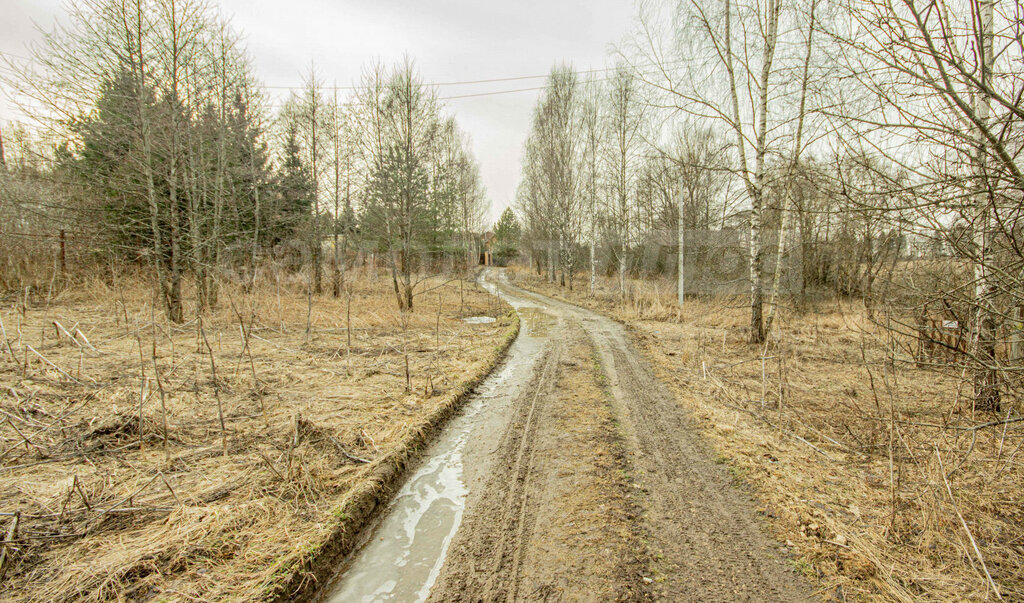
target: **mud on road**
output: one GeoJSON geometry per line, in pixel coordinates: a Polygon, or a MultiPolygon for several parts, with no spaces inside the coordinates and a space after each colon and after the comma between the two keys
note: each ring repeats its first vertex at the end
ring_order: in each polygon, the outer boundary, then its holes
{"type": "Polygon", "coordinates": [[[485,273],[489,285],[516,306],[531,306],[545,340],[532,377],[513,402],[510,417],[490,453],[487,474],[470,487],[461,524],[430,598],[435,601],[579,600],[798,601],[812,599],[812,587],[786,564],[778,545],[766,535],[749,496],[739,489],[700,441],[688,417],[638,354],[622,326],[596,313],[514,287],[501,272],[485,273]]]}
{"type": "Polygon", "coordinates": [[[648,598],[643,578],[644,558],[637,506],[631,491],[626,458],[616,429],[613,410],[605,394],[593,347],[579,325],[558,318],[548,337],[549,343],[524,395],[517,400],[511,419],[496,446],[490,475],[467,501],[466,512],[431,600],[557,600],[574,597],[592,600],[632,600],[648,598]]]}

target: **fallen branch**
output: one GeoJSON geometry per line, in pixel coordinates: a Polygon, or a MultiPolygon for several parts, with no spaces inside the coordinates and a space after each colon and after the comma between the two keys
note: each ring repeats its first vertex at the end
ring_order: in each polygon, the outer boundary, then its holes
{"type": "Polygon", "coordinates": [[[94,351],[98,352],[99,350],[92,345],[87,338],[83,332],[79,329],[75,329],[74,333],[76,338],[80,338],[86,347],[94,351]]]}
{"type": "MultiPolygon", "coordinates": [[[[782,432],[794,438],[808,446],[835,464],[837,461],[820,448],[811,443],[793,432],[781,430],[781,425],[777,427],[770,421],[756,412],[738,405],[730,404],[726,402],[721,402],[724,406],[746,413],[755,418],[763,422],[773,429],[778,429],[782,432]]],[[[721,381],[707,369],[707,376],[711,378],[712,382],[728,397],[733,400],[736,400],[721,381]]]]}
{"type": "Polygon", "coordinates": [[[82,347],[82,344],[57,320],[53,320],[52,323],[54,325],[56,334],[58,341],[63,337],[68,339],[78,347],[82,347]]]}
{"type": "Polygon", "coordinates": [[[162,472],[158,472],[158,474],[167,488],[170,492],[172,496],[178,504],[180,506],[184,506],[171,486],[169,482],[162,472]]]}
{"type": "Polygon", "coordinates": [[[270,460],[262,451],[258,451],[259,454],[264,461],[267,465],[278,477],[282,481],[289,481],[281,474],[270,460]]]}
{"type": "Polygon", "coordinates": [[[755,418],[763,422],[773,429],[778,429],[783,433],[790,436],[803,443],[832,462],[839,462],[835,459],[820,448],[816,446],[804,438],[788,430],[781,430],[781,426],[777,426],[767,419],[755,412],[745,408],[724,402],[721,404],[729,408],[746,413],[755,418]]]}
{"type": "MultiPolygon", "coordinates": [[[[25,436],[23,432],[13,423],[9,417],[7,417],[6,421],[22,439],[25,445],[27,450],[30,445],[40,452],[45,454],[45,451],[38,445],[31,441],[29,437],[25,436]]],[[[5,456],[7,454],[5,451],[5,456]]]]}
{"type": "Polygon", "coordinates": [[[74,478],[73,487],[76,489],[88,511],[92,513],[92,507],[88,499],[81,486],[81,483],[78,479],[76,474],[74,478]]]}
{"type": "Polygon", "coordinates": [[[101,517],[104,515],[114,512],[123,504],[132,500],[136,496],[142,492],[152,484],[162,474],[157,473],[146,483],[131,494],[112,506],[99,512],[97,517],[101,517]]]}
{"type": "Polygon", "coordinates": [[[341,453],[347,458],[356,462],[363,463],[369,463],[370,461],[366,459],[356,456],[348,452],[335,438],[331,436],[327,436],[328,438],[341,453]]]}
{"type": "Polygon", "coordinates": [[[26,343],[25,346],[28,350],[32,352],[41,359],[47,364],[56,370],[61,374],[71,381],[82,386],[82,382],[76,379],[67,373],[42,355],[31,346],[26,343]]]}

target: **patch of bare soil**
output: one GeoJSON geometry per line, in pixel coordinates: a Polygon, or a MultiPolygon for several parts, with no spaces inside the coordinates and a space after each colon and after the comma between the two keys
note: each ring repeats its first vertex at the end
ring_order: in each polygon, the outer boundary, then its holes
{"type": "Polygon", "coordinates": [[[499,459],[484,486],[471,492],[461,527],[454,540],[441,576],[431,595],[431,600],[511,601],[516,600],[642,600],[648,598],[642,574],[644,552],[626,459],[591,345],[578,326],[561,321],[546,333],[550,341],[531,383],[516,400],[513,418],[502,436],[495,456],[499,459]]]}
{"type": "Polygon", "coordinates": [[[0,344],[0,534],[13,534],[4,545],[0,599],[13,601],[202,600],[287,598],[282,585],[298,588],[314,579],[310,569],[338,533],[349,539],[365,516],[365,499],[382,489],[381,475],[390,475],[437,419],[475,379],[489,371],[510,331],[509,307],[469,283],[436,279],[424,282],[414,314],[399,315],[387,280],[367,273],[350,279],[351,297],[314,296],[312,308],[307,308],[303,276],[282,273],[254,293],[229,284],[221,286],[219,307],[198,321],[170,325],[152,306],[151,288],[141,281],[115,289],[98,282],[61,295],[52,304],[12,301],[1,310],[8,344],[0,344]],[[495,322],[469,325],[463,317],[494,316],[495,322]]]}

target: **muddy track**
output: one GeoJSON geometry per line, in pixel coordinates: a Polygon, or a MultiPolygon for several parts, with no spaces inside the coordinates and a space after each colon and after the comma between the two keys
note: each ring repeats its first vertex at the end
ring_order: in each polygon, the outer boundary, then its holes
{"type": "Polygon", "coordinates": [[[507,440],[499,449],[513,454],[514,464],[509,467],[505,477],[509,478],[507,491],[495,491],[502,507],[499,521],[490,526],[496,533],[489,555],[490,559],[476,558],[475,563],[488,567],[487,578],[481,593],[507,593],[514,600],[519,588],[524,542],[528,541],[533,524],[534,515],[531,511],[530,498],[531,475],[535,462],[535,442],[537,434],[538,403],[542,404],[551,395],[554,374],[561,355],[561,345],[555,343],[546,352],[546,357],[530,387],[531,393],[527,395],[528,404],[521,405],[526,416],[519,416],[505,435],[507,440]]]}
{"type": "Polygon", "coordinates": [[[512,415],[494,450],[495,461],[483,485],[468,497],[465,514],[437,584],[431,591],[431,600],[495,601],[579,599],[616,600],[644,598],[638,535],[634,528],[640,515],[631,506],[624,455],[617,454],[619,438],[614,425],[614,413],[603,391],[592,345],[577,323],[547,314],[546,342],[529,384],[515,400],[512,415]]]}
{"type": "Polygon", "coordinates": [[[484,489],[468,498],[464,518],[431,599],[436,600],[544,600],[655,599],[677,601],[796,601],[812,599],[811,586],[791,570],[757,518],[752,499],[738,487],[700,441],[688,416],[641,358],[621,325],[593,312],[515,287],[494,271],[487,276],[506,297],[529,303],[558,320],[532,382],[517,402],[513,417],[495,452],[506,461],[493,469],[484,489]],[[616,419],[603,426],[597,419],[585,430],[553,428],[559,413],[584,412],[602,405],[602,396],[572,377],[586,372],[587,350],[599,360],[598,378],[606,389],[608,411],[616,419]],[[599,557],[587,559],[582,547],[603,546],[603,540],[593,538],[595,527],[576,529],[589,519],[608,529],[604,541],[623,535],[607,552],[621,559],[603,568],[599,557]],[[610,439],[622,443],[625,459],[595,463],[589,451],[610,439]],[[607,480],[629,473],[643,517],[631,517],[628,495],[607,480]],[[611,492],[612,499],[598,501],[579,496],[584,504],[573,504],[572,497],[596,484],[611,492]],[[603,584],[604,591],[590,585],[603,584]]]}

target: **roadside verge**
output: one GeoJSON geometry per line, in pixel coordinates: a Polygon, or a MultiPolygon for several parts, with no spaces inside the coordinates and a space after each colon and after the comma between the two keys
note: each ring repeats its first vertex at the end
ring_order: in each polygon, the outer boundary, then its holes
{"type": "Polygon", "coordinates": [[[519,316],[513,310],[510,314],[510,325],[501,341],[492,350],[488,359],[477,373],[471,375],[452,391],[444,401],[414,429],[394,451],[374,461],[370,476],[352,491],[332,514],[333,521],[324,529],[324,536],[318,543],[295,551],[280,559],[265,590],[267,601],[309,601],[314,599],[334,575],[338,566],[355,547],[363,530],[386,505],[401,485],[409,470],[421,456],[423,450],[445,426],[450,418],[464,405],[476,388],[504,358],[507,351],[518,335],[520,326],[519,316]]]}

